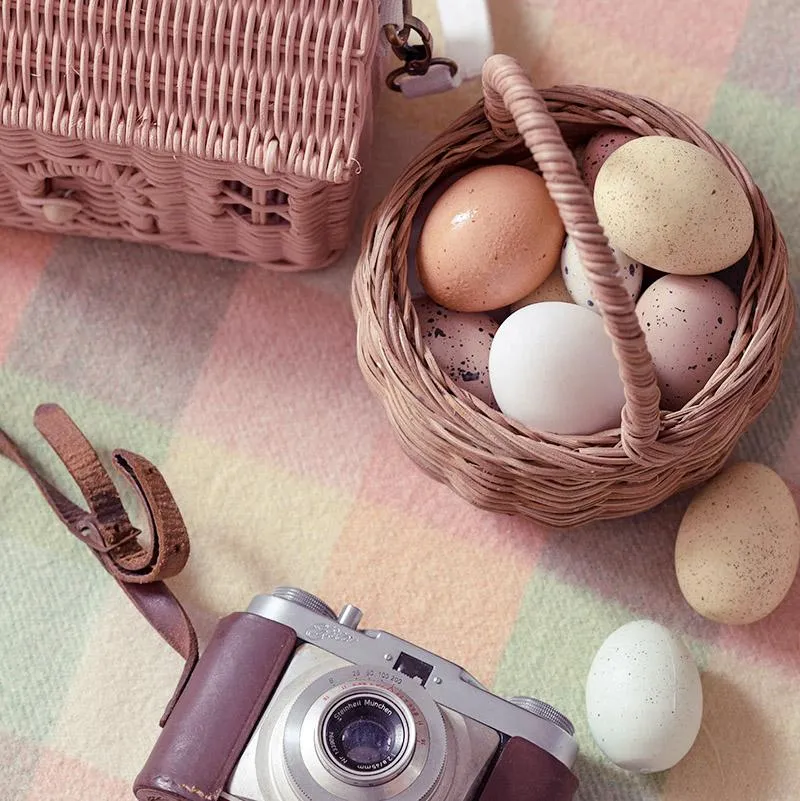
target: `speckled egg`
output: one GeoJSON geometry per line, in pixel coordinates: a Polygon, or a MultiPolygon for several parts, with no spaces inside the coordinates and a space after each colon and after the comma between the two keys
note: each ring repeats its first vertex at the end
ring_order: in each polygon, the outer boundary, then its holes
{"type": "MultiPolygon", "coordinates": [[[[571,236],[567,236],[561,256],[561,272],[565,286],[571,297],[576,304],[589,308],[599,313],[588,278],[581,261],[575,241],[571,236]]],[[[629,257],[618,248],[612,247],[612,251],[618,266],[618,272],[628,293],[634,301],[638,298],[642,283],[643,273],[642,265],[629,257]]]]}
{"type": "Polygon", "coordinates": [[[573,303],[572,298],[564,282],[561,269],[554,269],[541,285],[532,292],[511,305],[512,312],[518,309],[531,304],[551,301],[558,302],[573,303]]]}
{"type": "Polygon", "coordinates": [[[587,142],[580,161],[581,177],[591,191],[593,192],[597,176],[602,166],[612,153],[624,144],[640,136],[631,131],[620,128],[607,128],[598,132],[587,142]]]}
{"type": "Polygon", "coordinates": [[[488,363],[491,343],[499,325],[487,314],[461,313],[446,309],[427,298],[414,300],[424,340],[439,367],[460,387],[490,405],[495,403],[489,380],[488,363]]]}
{"type": "Polygon", "coordinates": [[[474,170],[447,189],[431,209],[420,234],[416,261],[419,277],[429,297],[446,308],[466,312],[486,311],[505,307],[525,296],[539,286],[557,265],[564,234],[563,223],[542,177],[530,170],[510,165],[493,165],[474,170]]]}
{"type": "Polygon", "coordinates": [[[650,136],[637,138],[622,145],[603,164],[597,176],[594,191],[594,200],[599,220],[610,240],[635,260],[666,273],[698,275],[717,272],[733,264],[747,252],[753,239],[754,217],[747,195],[739,182],[721,160],[693,144],[669,137],[650,136]]]}
{"type": "Polygon", "coordinates": [[[590,667],[586,684],[586,711],[591,734],[604,754],[623,769],[639,773],[659,772],[671,768],[687,754],[699,733],[703,707],[702,688],[698,670],[690,652],[679,637],[654,620],[638,620],[627,623],[609,635],[599,648],[590,667]]]}
{"type": "Polygon", "coordinates": [[[717,278],[700,276],[668,275],[657,280],[643,293],[636,306],[636,310],[656,372],[662,397],[661,407],[670,411],[681,408],[701,390],[727,355],[737,325],[738,313],[738,299],[731,289],[717,278]]]}
{"type": "Polygon", "coordinates": [[[726,624],[748,624],[762,619],[779,605],[791,587],[800,561],[800,521],[797,508],[791,493],[781,478],[774,471],[762,464],[743,462],[729,467],[703,487],[691,502],[682,520],[675,545],[675,565],[680,588],[688,603],[700,614],[709,619],[726,624]]]}

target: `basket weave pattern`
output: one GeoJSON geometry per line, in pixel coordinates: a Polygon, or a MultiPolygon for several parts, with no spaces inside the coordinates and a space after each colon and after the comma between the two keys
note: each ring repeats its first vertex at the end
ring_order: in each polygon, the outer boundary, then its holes
{"type": "Polygon", "coordinates": [[[370,136],[378,27],[376,0],[94,0],[22,0],[4,5],[0,20],[0,163],[0,223],[127,239],[269,264],[284,269],[319,267],[334,259],[348,239],[361,148],[370,136]]]}
{"type": "Polygon", "coordinates": [[[364,377],[383,403],[404,450],[424,470],[482,509],[525,515],[558,528],[627,515],[648,509],[676,492],[705,480],[720,470],[744,430],[758,416],[776,390],[793,323],[794,310],[785,244],[763,195],[737,157],[684,115],[652,101],[613,91],[582,87],[561,87],[537,93],[515,60],[495,55],[484,69],[484,99],[448,128],[410,166],[369,221],[353,284],[353,304],[358,323],[358,358],[364,377]],[[619,363],[627,397],[620,428],[588,436],[563,436],[528,430],[459,388],[442,372],[425,345],[407,285],[407,255],[414,216],[425,194],[438,180],[462,168],[490,162],[522,163],[533,154],[570,235],[575,239],[619,363]],[[740,302],[738,325],[727,357],[700,393],[678,412],[661,412],[655,372],[630,298],[615,273],[615,263],[565,138],[576,144],[607,124],[624,127],[643,135],[667,135],[690,141],[722,159],[745,188],[755,213],[756,232],[740,302]]]}

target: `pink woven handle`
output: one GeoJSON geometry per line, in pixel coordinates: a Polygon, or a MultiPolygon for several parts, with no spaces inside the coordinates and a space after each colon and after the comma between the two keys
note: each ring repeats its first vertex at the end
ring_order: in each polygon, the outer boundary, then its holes
{"type": "Polygon", "coordinates": [[[485,114],[498,136],[507,140],[516,127],[541,170],[549,192],[558,208],[567,232],[574,240],[608,333],[612,340],[625,390],[626,404],[622,412],[621,435],[622,444],[629,456],[638,460],[644,449],[656,440],[660,425],[660,396],[655,373],[635,311],[634,303],[625,288],[617,265],[596,215],[591,195],[579,176],[574,158],[546,105],[517,61],[508,56],[496,55],[486,61],[483,71],[485,114]]]}

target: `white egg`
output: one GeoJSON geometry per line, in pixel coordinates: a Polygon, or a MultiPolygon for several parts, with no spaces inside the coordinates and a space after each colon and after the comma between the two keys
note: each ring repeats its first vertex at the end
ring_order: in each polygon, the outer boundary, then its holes
{"type": "Polygon", "coordinates": [[[580,306],[559,302],[542,302],[524,307],[512,313],[500,326],[492,342],[489,357],[489,378],[496,402],[505,415],[535,430],[559,434],[588,435],[619,426],[625,397],[611,341],[599,316],[580,306]]]}
{"type": "MultiPolygon", "coordinates": [[[[570,295],[576,304],[589,308],[599,313],[588,278],[582,264],[575,241],[571,236],[567,236],[561,255],[561,270],[565,286],[570,295]]],[[[638,297],[641,290],[643,276],[643,266],[617,248],[611,247],[624,285],[634,302],[638,297]]]]}
{"type": "Polygon", "coordinates": [[[589,672],[586,687],[586,710],[591,733],[600,748],[609,759],[628,771],[646,773],[667,770],[679,762],[690,750],[700,729],[703,706],[701,681],[695,662],[682,640],[660,624],[649,620],[639,620],[624,625],[609,636],[596,653],[589,672]]]}

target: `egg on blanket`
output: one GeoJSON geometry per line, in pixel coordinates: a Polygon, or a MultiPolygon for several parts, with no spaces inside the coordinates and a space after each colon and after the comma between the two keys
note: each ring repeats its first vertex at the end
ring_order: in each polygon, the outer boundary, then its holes
{"type": "Polygon", "coordinates": [[[430,350],[438,366],[460,387],[490,405],[495,402],[490,384],[488,366],[491,343],[499,324],[486,314],[456,312],[446,309],[427,298],[415,299],[414,304],[422,330],[423,340],[430,350]]]}
{"type": "Polygon", "coordinates": [[[800,520],[792,493],[778,474],[763,464],[741,462],[729,467],[704,486],[692,500],[683,517],[675,544],[675,567],[680,588],[688,603],[700,614],[709,619],[726,624],[749,624],[764,618],[778,606],[790,590],[800,562],[800,520]]]}
{"type": "Polygon", "coordinates": [[[671,768],[689,752],[699,732],[703,708],[702,688],[698,669],[684,642],[667,628],[652,620],[637,620],[624,625],[609,635],[599,648],[591,664],[586,684],[586,711],[591,734],[604,754],[613,762],[626,770],[639,773],[659,772],[671,768]]]}
{"type": "MultiPolygon", "coordinates": [[[[576,304],[587,307],[599,313],[590,283],[580,258],[576,242],[573,237],[568,235],[561,256],[561,271],[564,284],[572,299],[576,304]]],[[[643,266],[629,257],[618,248],[611,247],[617,266],[617,271],[627,292],[634,301],[638,298],[642,283],[643,275],[643,266]]]]}
{"type": "Polygon", "coordinates": [[[636,306],[636,311],[655,369],[662,398],[662,409],[679,410],[702,389],[727,355],[738,323],[738,299],[731,289],[721,281],[711,276],[667,275],[657,280],[643,293],[636,306]]]}

